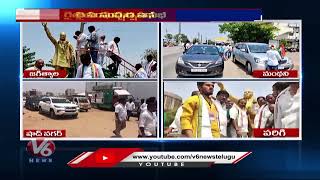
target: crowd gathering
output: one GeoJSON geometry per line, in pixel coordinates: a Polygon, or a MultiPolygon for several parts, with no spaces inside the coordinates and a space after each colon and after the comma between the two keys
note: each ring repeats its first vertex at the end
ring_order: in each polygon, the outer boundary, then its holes
{"type": "Polygon", "coordinates": [[[272,93],[254,98],[254,93],[250,90],[245,91],[242,98],[238,99],[231,95],[231,91],[226,90],[222,83],[207,82],[197,82],[198,91],[194,91],[188,99],[184,101],[177,111],[174,120],[169,127],[165,129],[164,134],[167,136],[174,132],[181,135],[181,137],[206,138],[244,138],[253,137],[253,128],[299,128],[300,114],[300,101],[299,82],[277,82],[272,85],[272,93]],[[220,91],[213,97],[213,90],[216,83],[220,87],[220,91]]]}
{"type": "MultiPolygon", "coordinates": [[[[57,40],[52,36],[47,23],[41,23],[47,36],[54,46],[55,48],[55,52],[52,61],[52,66],[57,70],[64,70],[68,72],[68,77],[85,78],[99,78],[116,77],[120,76],[119,67],[122,65],[127,70],[132,72],[134,78],[157,78],[157,63],[152,55],[148,55],[146,59],[143,63],[139,63],[134,66],[132,65],[121,57],[120,49],[119,45],[120,41],[120,37],[114,37],[112,41],[106,43],[106,36],[99,34],[94,26],[89,26],[88,29],[89,33],[88,35],[80,31],[76,31],[73,36],[76,41],[76,49],[74,49],[71,43],[67,39],[66,33],[62,32],[60,34],[59,40],[57,40]],[[112,63],[108,63],[108,59],[112,61],[112,63]],[[133,68],[125,66],[129,64],[133,68]],[[124,61],[127,63],[120,64],[124,61]]],[[[43,59],[38,59],[33,66],[25,70],[41,70],[45,66],[43,59]]]]}
{"type": "MultiPolygon", "coordinates": [[[[141,104],[139,108],[138,106],[138,137],[141,138],[153,138],[157,137],[157,102],[155,97],[151,97],[145,100],[141,98],[141,104]]],[[[114,133],[116,137],[122,137],[121,135],[121,131],[126,128],[126,121],[129,121],[132,116],[132,112],[136,109],[135,104],[131,98],[128,102],[125,98],[119,98],[118,102],[114,105],[115,107],[115,130],[112,132],[114,133]]]]}

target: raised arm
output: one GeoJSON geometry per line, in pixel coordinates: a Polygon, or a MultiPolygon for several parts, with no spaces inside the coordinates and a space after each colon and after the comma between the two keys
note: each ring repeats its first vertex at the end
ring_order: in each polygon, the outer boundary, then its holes
{"type": "Polygon", "coordinates": [[[43,26],[47,36],[51,42],[55,45],[57,44],[57,42],[51,34],[51,31],[50,33],[48,26],[47,28],[47,23],[42,23],[42,27],[43,26]]]}

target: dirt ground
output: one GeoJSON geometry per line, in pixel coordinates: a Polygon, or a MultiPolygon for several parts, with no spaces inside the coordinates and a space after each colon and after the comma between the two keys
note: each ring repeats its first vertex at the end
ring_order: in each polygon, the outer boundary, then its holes
{"type": "MultiPolygon", "coordinates": [[[[86,138],[116,138],[112,132],[115,128],[114,116],[114,112],[95,109],[91,109],[87,112],[79,112],[78,118],[76,119],[65,117],[55,119],[51,119],[48,115],[43,115],[36,111],[31,111],[23,108],[23,130],[32,129],[38,130],[41,129],[52,129],[61,130],[65,129],[67,137],[77,138],[81,137],[86,138]]],[[[129,123],[127,120],[127,127],[121,131],[122,138],[136,138],[138,135],[138,129],[137,118],[131,117],[129,123]]]]}

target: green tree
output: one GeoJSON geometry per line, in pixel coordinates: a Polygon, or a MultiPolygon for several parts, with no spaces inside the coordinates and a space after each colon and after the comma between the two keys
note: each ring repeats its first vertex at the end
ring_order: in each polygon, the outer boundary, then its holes
{"type": "Polygon", "coordinates": [[[219,25],[219,29],[220,33],[228,33],[228,37],[232,39],[235,43],[240,42],[255,42],[268,43],[270,39],[274,39],[275,35],[274,34],[277,30],[280,30],[271,23],[261,22],[238,22],[236,23],[225,23],[221,25],[219,25]]]}
{"type": "Polygon", "coordinates": [[[157,61],[157,50],[155,49],[149,48],[151,49],[146,49],[143,54],[141,58],[141,60],[146,59],[148,55],[152,55],[153,59],[153,60],[157,61]]]}
{"type": "Polygon", "coordinates": [[[28,68],[33,66],[36,60],[35,59],[35,52],[30,52],[30,48],[28,48],[25,46],[23,46],[23,70],[27,69],[28,68]]]}
{"type": "Polygon", "coordinates": [[[164,36],[167,40],[167,41],[171,41],[173,39],[173,35],[169,33],[164,36]]]}
{"type": "Polygon", "coordinates": [[[181,42],[185,43],[188,39],[188,37],[184,34],[177,34],[175,35],[174,35],[173,39],[174,39],[176,43],[181,43],[181,42]]]}
{"type": "Polygon", "coordinates": [[[200,43],[200,40],[198,38],[194,38],[192,42],[193,44],[200,43]]]}
{"type": "Polygon", "coordinates": [[[282,44],[286,47],[288,47],[288,41],[285,39],[281,39],[279,45],[280,47],[282,44]]]}
{"type": "Polygon", "coordinates": [[[209,41],[207,42],[210,46],[211,45],[215,43],[211,40],[207,40],[209,41]]]}

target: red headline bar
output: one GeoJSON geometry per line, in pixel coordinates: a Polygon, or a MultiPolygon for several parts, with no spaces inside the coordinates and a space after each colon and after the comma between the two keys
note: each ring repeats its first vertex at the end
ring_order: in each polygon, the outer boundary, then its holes
{"type": "Polygon", "coordinates": [[[24,78],[66,78],[67,76],[67,72],[64,70],[24,70],[24,78]]]}
{"type": "Polygon", "coordinates": [[[23,136],[27,138],[47,138],[52,137],[57,138],[66,137],[66,130],[24,130],[24,132],[23,136]]]}
{"type": "Polygon", "coordinates": [[[253,77],[260,78],[297,78],[298,76],[298,71],[296,70],[273,70],[269,71],[265,70],[256,70],[254,71],[253,72],[253,77]]]}
{"type": "Polygon", "coordinates": [[[254,137],[299,137],[299,128],[265,128],[263,129],[254,129],[254,137]]]}

